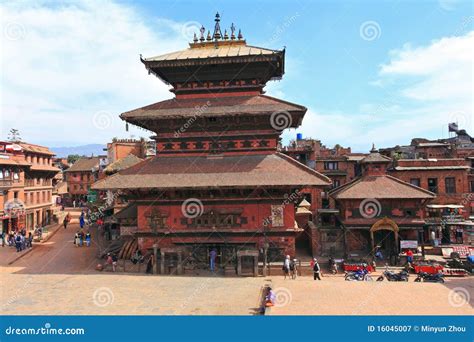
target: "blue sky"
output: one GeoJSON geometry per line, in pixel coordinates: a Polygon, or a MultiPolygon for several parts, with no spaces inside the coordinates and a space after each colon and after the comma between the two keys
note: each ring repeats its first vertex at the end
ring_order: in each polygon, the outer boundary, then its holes
{"type": "MultiPolygon", "coordinates": [[[[171,97],[166,86],[148,74],[137,58],[141,52],[145,56],[157,55],[186,47],[192,33],[200,24],[212,29],[214,13],[220,11],[223,29],[233,23],[241,29],[248,44],[277,49],[286,48],[286,73],[282,81],[274,82],[267,87],[268,94],[306,106],[308,112],[301,128],[297,130],[330,146],[338,143],[358,151],[368,151],[373,141],[378,146],[408,144],[413,137],[441,138],[447,136],[447,123],[455,120],[472,134],[474,130],[472,87],[474,52],[474,14],[472,1],[239,1],[140,1],[128,2],[98,1],[2,3],[2,91],[1,118],[2,138],[11,127],[20,129],[24,140],[51,146],[70,146],[88,143],[105,143],[113,137],[148,136],[147,132],[139,131],[125,132],[124,124],[117,116],[122,112],[171,97]]],[[[284,132],[285,140],[294,138],[296,131],[284,132]]]]}

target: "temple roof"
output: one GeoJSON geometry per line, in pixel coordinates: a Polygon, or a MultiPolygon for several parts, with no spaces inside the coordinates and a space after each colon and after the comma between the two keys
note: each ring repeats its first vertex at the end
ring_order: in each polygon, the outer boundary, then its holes
{"type": "MultiPolygon", "coordinates": [[[[175,98],[163,101],[130,111],[124,113],[119,116],[123,119],[139,126],[140,126],[140,119],[172,118],[207,117],[213,117],[239,115],[256,115],[269,114],[280,111],[291,112],[298,112],[303,114],[307,111],[306,107],[265,95],[216,97],[209,94],[209,97],[195,98],[175,98]],[[196,114],[196,108],[199,108],[199,115],[196,114]]],[[[299,122],[293,122],[294,125],[299,125],[299,122]]]]}
{"type": "MultiPolygon", "coordinates": [[[[217,12],[215,19],[214,34],[209,29],[206,37],[206,29],[201,26],[199,39],[195,32],[193,42],[189,43],[189,47],[183,50],[152,57],[144,58],[140,56],[142,62],[150,73],[154,74],[166,83],[173,85],[175,91],[179,91],[177,85],[222,81],[228,82],[242,80],[254,80],[260,88],[270,79],[280,79],[284,73],[284,62],[285,50],[275,50],[248,45],[243,38],[241,31],[236,35],[235,26],[231,24],[229,36],[226,29],[223,34],[220,27],[220,16],[217,12]],[[216,74],[216,66],[220,72],[216,74]]],[[[195,92],[200,90],[190,86],[185,92],[195,92]]]]}
{"type": "Polygon", "coordinates": [[[262,48],[247,45],[245,41],[228,41],[226,42],[221,42],[217,44],[213,42],[201,46],[191,47],[187,49],[179,51],[148,58],[142,58],[143,63],[152,62],[172,61],[200,59],[235,57],[262,56],[263,55],[273,55],[281,53],[281,51],[262,48]]]}
{"type": "Polygon", "coordinates": [[[162,156],[149,159],[97,182],[93,185],[93,189],[101,190],[112,189],[138,189],[155,188],[159,189],[182,188],[237,187],[262,187],[269,186],[273,187],[328,186],[332,183],[330,179],[287,156],[280,153],[268,155],[218,156],[207,156],[190,157],[174,156],[166,157],[162,156]]]}
{"type": "Polygon", "coordinates": [[[368,199],[372,198],[379,199],[407,199],[411,198],[422,199],[427,199],[436,197],[436,195],[429,191],[405,182],[389,175],[380,175],[376,176],[366,176],[358,178],[353,181],[341,186],[330,192],[330,196],[336,199],[368,199]]]}

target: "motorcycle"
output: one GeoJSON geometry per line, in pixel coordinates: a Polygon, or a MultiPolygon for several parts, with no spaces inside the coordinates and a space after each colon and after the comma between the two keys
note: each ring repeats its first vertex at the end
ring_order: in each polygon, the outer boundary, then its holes
{"type": "Polygon", "coordinates": [[[345,276],[345,280],[348,281],[371,281],[373,280],[368,271],[366,270],[368,269],[359,269],[359,270],[352,272],[348,272],[345,276]]]}
{"type": "Polygon", "coordinates": [[[420,272],[415,280],[415,282],[421,282],[423,279],[423,282],[427,282],[444,283],[444,276],[442,273],[430,274],[424,272],[420,272]]]}
{"type": "Polygon", "coordinates": [[[388,281],[402,281],[407,282],[409,277],[408,273],[405,271],[401,271],[398,273],[394,273],[396,272],[386,270],[383,274],[377,278],[377,281],[383,281],[385,277],[388,281]]]}

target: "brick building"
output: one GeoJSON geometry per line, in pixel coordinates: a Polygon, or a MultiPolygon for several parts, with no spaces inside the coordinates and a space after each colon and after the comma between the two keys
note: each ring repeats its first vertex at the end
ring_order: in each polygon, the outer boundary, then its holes
{"type": "Polygon", "coordinates": [[[331,201],[331,209],[322,209],[318,211],[318,220],[314,240],[316,254],[327,255],[356,255],[363,257],[371,255],[377,246],[387,255],[399,252],[399,240],[412,240],[423,241],[423,230],[426,204],[434,198],[435,194],[403,181],[387,174],[387,169],[391,163],[391,159],[382,155],[374,148],[369,155],[360,161],[362,175],[352,181],[333,190],[329,194],[331,201]]]}
{"type": "Polygon", "coordinates": [[[121,171],[96,183],[93,188],[100,190],[119,190],[127,194],[131,204],[117,215],[125,228],[123,232],[137,238],[139,246],[143,251],[149,250],[157,255],[160,272],[164,273],[173,265],[178,267],[177,273],[184,272],[181,260],[190,260],[207,265],[211,249],[218,251],[217,263],[220,269],[239,274],[255,274],[259,259],[280,260],[284,254],[295,255],[295,237],[302,232],[295,219],[295,202],[300,200],[299,190],[316,188],[314,201],[319,203],[321,190],[330,184],[329,179],[304,165],[276,151],[282,127],[275,127],[275,115],[284,115],[290,127],[298,127],[306,111],[305,107],[264,95],[263,89],[267,81],[281,78],[284,71],[284,50],[280,51],[248,46],[239,33],[236,37],[232,27],[230,35],[220,33],[220,19],[217,15],[213,36],[204,37],[204,31],[186,50],[142,60],[147,70],[172,86],[174,98],[121,114],[121,118],[129,123],[155,132],[157,156],[121,171]]]}
{"type": "Polygon", "coordinates": [[[133,155],[141,159],[144,159],[154,154],[154,142],[150,142],[143,139],[120,139],[114,138],[111,143],[108,143],[106,148],[107,154],[108,163],[112,163],[124,158],[130,155],[133,155]]]}
{"type": "Polygon", "coordinates": [[[469,160],[460,158],[440,159],[429,159],[402,159],[395,161],[394,165],[389,171],[391,175],[436,194],[436,196],[427,207],[427,221],[426,239],[434,237],[441,243],[468,243],[472,224],[471,219],[474,200],[472,196],[469,179],[472,170],[469,160]]]}
{"type": "Polygon", "coordinates": [[[53,188],[52,179],[60,170],[52,165],[52,159],[54,155],[47,147],[21,142],[0,142],[0,183],[2,187],[0,202],[0,214],[2,218],[2,228],[4,232],[15,230],[19,228],[25,228],[32,231],[36,225],[41,226],[53,223],[54,207],[52,197],[53,188]]]}
{"type": "MultiPolygon", "coordinates": [[[[77,160],[71,167],[64,171],[66,177],[67,189],[69,196],[68,202],[75,201],[87,201],[87,197],[90,191],[92,184],[100,178],[101,171],[107,166],[107,158],[104,156],[98,156],[96,157],[83,157],[77,160]]],[[[66,204],[71,205],[71,202],[66,204]]]]}

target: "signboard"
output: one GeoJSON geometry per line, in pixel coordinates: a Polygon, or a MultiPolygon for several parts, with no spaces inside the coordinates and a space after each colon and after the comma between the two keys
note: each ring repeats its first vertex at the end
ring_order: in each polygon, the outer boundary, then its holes
{"type": "Polygon", "coordinates": [[[93,190],[89,190],[87,196],[87,201],[90,203],[95,202],[97,199],[97,191],[93,190]]]}
{"type": "Polygon", "coordinates": [[[400,249],[417,249],[418,247],[418,241],[416,240],[401,240],[400,243],[400,249]]]}

